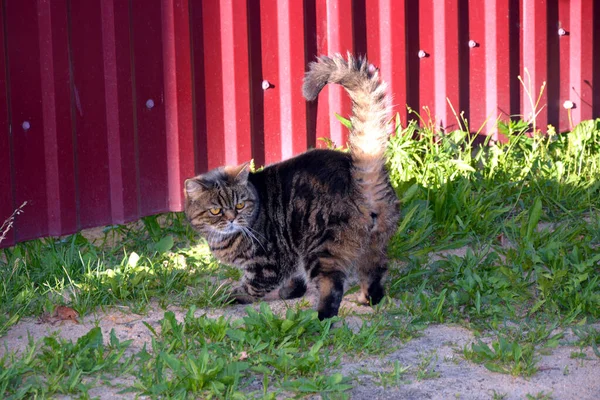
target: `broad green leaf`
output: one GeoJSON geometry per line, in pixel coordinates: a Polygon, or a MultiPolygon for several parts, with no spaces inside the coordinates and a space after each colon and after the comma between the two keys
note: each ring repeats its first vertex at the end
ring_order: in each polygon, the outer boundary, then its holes
{"type": "Polygon", "coordinates": [[[484,366],[489,370],[493,372],[496,372],[506,374],[507,372],[507,370],[501,366],[493,363],[491,362],[489,362],[484,364],[484,366]]]}
{"type": "Polygon", "coordinates": [[[419,207],[419,205],[415,204],[409,211],[401,221],[401,223],[397,230],[397,232],[403,232],[411,221],[415,213],[419,207]]]}
{"type": "Polygon", "coordinates": [[[338,384],[342,382],[343,380],[343,375],[340,373],[334,373],[336,374],[331,375],[328,380],[330,384],[338,384]]]}
{"type": "Polygon", "coordinates": [[[449,160],[450,163],[455,165],[455,166],[459,171],[468,172],[475,172],[475,169],[465,161],[459,159],[455,159],[453,160],[449,160]]]}
{"type": "Polygon", "coordinates": [[[244,331],[240,330],[227,329],[226,334],[230,339],[241,342],[245,340],[246,336],[244,331]]]}
{"type": "Polygon", "coordinates": [[[529,316],[533,315],[536,312],[543,306],[546,301],[546,299],[538,301],[534,306],[533,306],[529,312],[529,316]]]}
{"type": "Polygon", "coordinates": [[[183,371],[182,372],[182,367],[181,363],[178,359],[168,353],[162,352],[159,355],[160,358],[164,360],[169,367],[173,370],[173,372],[179,376],[183,376],[181,374],[187,375],[187,372],[183,371]]]}
{"type": "Polygon", "coordinates": [[[596,356],[600,358],[600,352],[597,345],[595,341],[592,341],[591,345],[594,353],[596,356]]]}
{"type": "Polygon", "coordinates": [[[91,329],[88,333],[78,339],[76,343],[76,349],[79,350],[86,348],[98,348],[103,346],[103,337],[102,332],[100,327],[96,327],[91,329]]]}
{"type": "Polygon", "coordinates": [[[405,191],[401,200],[401,203],[405,204],[407,203],[415,196],[419,189],[419,185],[415,183],[415,184],[412,185],[405,191]]]}
{"type": "Polygon", "coordinates": [[[540,197],[537,197],[531,210],[529,216],[527,224],[526,240],[531,241],[534,231],[541,217],[542,213],[542,201],[540,197]]]}
{"type": "Polygon", "coordinates": [[[512,351],[513,355],[515,361],[520,361],[520,360],[522,356],[522,349],[520,345],[518,343],[514,342],[512,351]]]}
{"type": "Polygon", "coordinates": [[[163,253],[169,251],[174,245],[174,241],[172,235],[167,235],[154,245],[154,249],[158,252],[163,253]]]}
{"type": "Polygon", "coordinates": [[[284,333],[291,329],[295,324],[295,322],[287,319],[283,321],[281,327],[283,333],[284,333]]]}

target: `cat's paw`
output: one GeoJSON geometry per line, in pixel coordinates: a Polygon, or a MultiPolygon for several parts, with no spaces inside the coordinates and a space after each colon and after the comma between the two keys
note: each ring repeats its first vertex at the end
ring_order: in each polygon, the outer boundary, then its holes
{"type": "Polygon", "coordinates": [[[228,295],[228,302],[231,304],[249,304],[255,302],[257,299],[253,296],[247,293],[247,292],[242,286],[238,286],[233,288],[228,295]]]}
{"type": "Polygon", "coordinates": [[[375,306],[380,303],[384,296],[384,292],[382,288],[381,290],[373,290],[368,295],[363,292],[360,293],[357,300],[359,304],[367,306],[375,306]]]}

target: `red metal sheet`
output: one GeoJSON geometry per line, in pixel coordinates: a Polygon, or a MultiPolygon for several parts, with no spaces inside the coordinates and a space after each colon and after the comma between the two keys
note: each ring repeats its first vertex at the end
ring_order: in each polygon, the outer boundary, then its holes
{"type": "Polygon", "coordinates": [[[305,103],[300,90],[304,73],[304,64],[305,56],[302,44],[304,40],[304,28],[303,6],[302,2],[286,1],[262,1],[260,5],[261,19],[262,79],[264,97],[264,131],[265,163],[268,164],[288,158],[305,150],[307,145],[306,124],[306,110],[305,103]]]}
{"type": "Polygon", "coordinates": [[[549,20],[550,26],[548,30],[549,46],[549,63],[548,76],[549,102],[548,106],[549,116],[549,123],[554,125],[558,130],[569,125],[567,110],[562,106],[564,101],[570,98],[570,64],[569,59],[572,39],[568,37],[571,24],[570,21],[570,9],[569,2],[559,2],[555,8],[550,10],[549,14],[549,18],[556,19],[555,25],[549,20]]]}
{"type": "MultiPolygon", "coordinates": [[[[593,50],[594,36],[594,23],[600,24],[598,19],[594,20],[594,13],[600,6],[589,0],[570,0],[570,25],[568,38],[570,42],[569,67],[570,72],[569,76],[570,88],[567,99],[572,101],[576,107],[571,112],[573,121],[580,121],[593,118],[593,89],[600,81],[599,76],[594,76],[593,71],[594,54],[593,50]]],[[[566,110],[561,110],[561,115],[566,113],[566,110]]],[[[600,41],[600,34],[595,38],[600,41]]]]}
{"type": "MultiPolygon", "coordinates": [[[[352,10],[352,0],[317,0],[317,55],[339,53],[345,55],[348,51],[353,52],[353,42],[352,19],[349,14],[352,10]]],[[[317,137],[323,137],[330,138],[337,146],[345,146],[348,138],[348,131],[335,117],[334,112],[347,118],[351,112],[351,103],[341,87],[329,85],[321,93],[319,97],[317,116],[317,137]]]]}
{"type": "Polygon", "coordinates": [[[76,176],[77,182],[79,227],[83,228],[106,224],[111,221],[110,191],[110,178],[106,113],[105,84],[103,52],[101,9],[98,3],[71,2],[70,19],[72,55],[74,116],[76,133],[76,176]]]}
{"type": "Polygon", "coordinates": [[[42,91],[40,75],[40,54],[37,0],[24,0],[23,1],[6,3],[6,30],[10,80],[9,84],[11,113],[10,128],[12,139],[13,180],[14,204],[19,205],[25,201],[29,202],[27,208],[14,227],[17,240],[27,240],[46,234],[48,227],[45,166],[45,150],[44,146],[46,130],[44,123],[42,100],[42,91]]]}
{"type": "MultiPolygon", "coordinates": [[[[11,139],[12,134],[10,124],[8,110],[8,98],[0,95],[0,190],[3,194],[0,198],[0,227],[12,213],[15,207],[13,195],[13,183],[11,177],[12,168],[11,165],[11,139]]],[[[0,93],[7,93],[7,69],[5,48],[3,44],[0,56],[0,93]]],[[[8,246],[14,244],[14,230],[10,229],[7,233],[0,246],[8,246]]],[[[0,7],[0,20],[3,24],[6,19],[4,13],[4,7],[0,7]]],[[[0,43],[5,44],[4,29],[0,29],[0,43]]]]}
{"type": "Polygon", "coordinates": [[[290,0],[288,4],[280,8],[279,15],[283,24],[280,36],[283,44],[280,50],[280,69],[289,73],[286,77],[279,81],[286,92],[282,92],[282,103],[284,108],[282,114],[282,130],[285,137],[282,149],[284,157],[299,154],[307,149],[309,142],[307,134],[307,113],[305,100],[301,90],[306,64],[306,58],[304,42],[304,15],[302,2],[290,0]],[[298,45],[302,43],[302,48],[298,45]]]}
{"type": "Polygon", "coordinates": [[[369,2],[366,8],[367,40],[368,57],[370,61],[380,68],[381,77],[388,83],[388,91],[393,97],[394,113],[398,112],[403,122],[407,122],[407,74],[406,61],[407,48],[405,30],[405,25],[397,21],[405,21],[405,0],[380,0],[376,2],[369,2]]]}
{"type": "Polygon", "coordinates": [[[435,8],[434,39],[434,48],[433,53],[435,89],[434,98],[434,104],[435,114],[439,121],[440,126],[450,130],[458,129],[459,127],[454,111],[463,109],[459,99],[459,65],[458,20],[458,0],[434,1],[435,8]]]}
{"type": "Polygon", "coordinates": [[[236,5],[234,0],[225,0],[220,2],[221,42],[221,60],[219,60],[223,79],[221,83],[223,95],[223,107],[224,113],[214,117],[223,119],[223,131],[225,147],[225,164],[232,165],[251,160],[250,113],[250,98],[249,77],[247,27],[247,8],[236,5]]]}
{"type": "MultiPolygon", "coordinates": [[[[600,57],[593,57],[593,64],[592,71],[593,77],[590,83],[592,86],[592,91],[593,117],[597,117],[600,116],[600,90],[593,86],[595,84],[596,86],[600,85],[600,57]]],[[[592,43],[587,43],[588,46],[592,47],[592,54],[600,54],[600,5],[594,5],[591,16],[593,23],[592,33],[593,39],[592,43]]]]}
{"type": "MultiPolygon", "coordinates": [[[[225,154],[224,113],[223,90],[222,91],[223,75],[221,65],[222,53],[220,43],[221,39],[220,34],[221,27],[220,16],[220,2],[206,1],[202,3],[202,23],[203,27],[204,75],[205,107],[207,137],[206,150],[207,168],[211,169],[225,164],[226,160],[225,154]]],[[[234,143],[228,143],[227,146],[234,146],[234,143]]]]}
{"type": "MultiPolygon", "coordinates": [[[[419,51],[421,49],[420,8],[420,4],[413,1],[409,1],[405,3],[406,15],[405,23],[406,45],[406,57],[405,64],[407,69],[406,76],[406,92],[407,106],[416,112],[420,112],[421,108],[420,93],[421,95],[421,67],[422,59],[418,57],[419,51]]],[[[409,112],[407,116],[408,120],[419,120],[414,113],[409,112]]]]}
{"type": "Polygon", "coordinates": [[[523,70],[520,74],[526,86],[522,90],[522,114],[525,119],[531,119],[535,117],[537,125],[536,129],[545,129],[548,122],[548,93],[547,88],[540,94],[541,89],[547,81],[548,60],[547,55],[548,45],[547,28],[547,5],[546,0],[523,0],[523,7],[522,11],[523,19],[522,27],[523,31],[522,41],[523,45],[523,70]],[[535,103],[539,103],[536,109],[535,103]]]}
{"type": "MultiPolygon", "coordinates": [[[[261,61],[260,68],[263,73],[259,76],[254,76],[253,80],[260,81],[262,94],[261,99],[263,103],[263,119],[261,139],[264,149],[264,163],[268,165],[283,159],[282,139],[283,135],[281,130],[282,110],[283,106],[280,101],[280,95],[284,89],[280,83],[279,50],[280,42],[279,31],[286,28],[281,26],[278,16],[278,8],[283,2],[276,0],[261,0],[260,5],[260,49],[261,61]],[[261,86],[264,81],[265,87],[261,86]]],[[[253,82],[257,87],[260,82],[253,82]]]]}
{"type": "Polygon", "coordinates": [[[193,146],[194,152],[194,175],[199,173],[204,172],[208,169],[207,140],[207,117],[206,113],[207,109],[205,71],[204,29],[203,8],[203,3],[199,2],[189,2],[190,20],[191,55],[192,63],[192,101],[193,121],[194,142],[193,146]]]}
{"type": "MultiPolygon", "coordinates": [[[[460,43],[460,46],[467,49],[468,64],[469,70],[468,77],[468,88],[469,92],[468,103],[468,123],[470,131],[477,131],[481,129],[483,133],[487,133],[493,130],[495,123],[487,121],[487,115],[486,102],[481,101],[482,94],[486,93],[486,77],[489,76],[486,72],[490,71],[486,61],[486,54],[488,47],[486,29],[495,29],[494,21],[492,21],[492,26],[488,27],[485,11],[490,6],[489,2],[476,1],[471,0],[468,4],[468,37],[466,37],[467,43],[460,43]]],[[[460,82],[465,86],[467,82],[460,82]]],[[[495,40],[492,35],[491,41],[495,40]]],[[[494,42],[490,45],[494,46],[494,42]]]]}
{"type": "MultiPolygon", "coordinates": [[[[262,49],[263,33],[263,25],[267,28],[261,19],[261,14],[264,8],[265,2],[248,2],[247,12],[248,28],[248,44],[250,96],[250,108],[251,153],[255,165],[260,166],[265,164],[265,154],[269,152],[278,152],[280,147],[278,144],[279,140],[270,140],[265,143],[265,119],[271,119],[278,120],[274,112],[279,110],[269,110],[269,114],[265,114],[264,107],[265,99],[265,89],[263,89],[264,74],[263,69],[263,53],[262,49]]],[[[269,82],[268,90],[274,87],[273,83],[269,82]]]]}
{"type": "Polygon", "coordinates": [[[434,26],[436,22],[434,11],[434,0],[423,0],[418,3],[418,43],[419,45],[417,53],[413,52],[409,53],[407,57],[419,59],[418,68],[419,73],[418,78],[419,103],[415,109],[427,125],[431,123],[435,124],[435,94],[436,88],[435,84],[434,61],[435,54],[434,43],[434,26]]]}
{"type": "Polygon", "coordinates": [[[39,37],[41,56],[40,72],[42,88],[42,98],[45,133],[45,171],[47,186],[48,214],[49,219],[48,234],[57,235],[76,232],[77,228],[76,203],[71,110],[71,86],[69,70],[67,7],[65,2],[53,2],[46,0],[38,2],[39,27],[40,25],[39,37]]]}
{"type": "Polygon", "coordinates": [[[191,61],[188,0],[162,0],[162,21],[163,63],[165,75],[164,89],[165,93],[165,109],[166,137],[167,141],[166,154],[168,173],[168,210],[183,210],[182,186],[183,180],[194,174],[193,138],[191,80],[191,61]]]}
{"type": "MultiPolygon", "coordinates": [[[[330,130],[330,114],[334,112],[329,109],[329,98],[328,94],[330,89],[332,89],[332,85],[327,85],[321,92],[319,97],[316,101],[316,145],[317,148],[325,147],[324,143],[318,139],[325,138],[329,138],[333,140],[330,130]]],[[[317,40],[316,47],[316,56],[328,54],[328,34],[327,36],[328,23],[327,14],[328,16],[327,0],[315,0],[316,28],[316,36],[317,40]]],[[[308,61],[315,61],[313,58],[308,61]]]]}
{"type": "Polygon", "coordinates": [[[105,81],[104,94],[106,99],[112,99],[106,103],[106,129],[108,149],[108,168],[109,166],[111,217],[113,221],[124,221],[125,219],[123,192],[120,188],[124,187],[123,177],[120,130],[119,117],[120,106],[119,99],[119,83],[117,71],[116,36],[115,31],[115,5],[113,1],[106,1],[101,3],[102,34],[103,52],[103,62],[105,81]]]}
{"type": "MultiPolygon", "coordinates": [[[[485,93],[485,112],[484,116],[487,120],[485,132],[492,135],[494,140],[501,140],[497,127],[499,121],[507,121],[511,115],[510,96],[511,87],[510,66],[510,31],[511,22],[509,7],[509,0],[486,0],[484,14],[485,38],[484,42],[485,64],[485,86],[481,93],[485,93]]],[[[476,92],[473,92],[471,104],[478,101],[476,92]]]]}
{"type": "Polygon", "coordinates": [[[168,186],[168,175],[166,154],[165,105],[162,33],[161,0],[132,0],[133,45],[134,57],[136,126],[137,142],[137,156],[139,172],[139,180],[140,212],[146,215],[167,210],[168,186]]]}
{"type": "Polygon", "coordinates": [[[44,139],[45,161],[45,172],[48,214],[48,233],[58,235],[61,231],[61,221],[60,202],[61,204],[58,161],[58,149],[55,92],[52,21],[49,1],[40,0],[37,5],[38,9],[39,42],[40,50],[40,72],[44,127],[43,135],[44,139]]]}
{"type": "Polygon", "coordinates": [[[108,160],[110,175],[110,198],[112,223],[123,223],[138,217],[137,179],[133,114],[131,46],[129,26],[129,4],[116,0],[108,0],[101,3],[103,59],[105,81],[106,115],[108,146],[108,160]]]}
{"type": "MultiPolygon", "coordinates": [[[[546,62],[545,79],[546,85],[545,90],[548,101],[545,105],[547,119],[546,124],[556,127],[559,125],[559,103],[560,93],[568,83],[568,60],[565,64],[562,58],[564,55],[560,45],[560,37],[558,33],[558,27],[560,23],[559,9],[565,9],[564,5],[556,3],[549,2],[546,11],[546,62]],[[563,68],[566,64],[567,69],[563,68]],[[567,79],[563,79],[566,75],[567,79]]],[[[543,126],[540,130],[545,131],[547,126],[543,126]]]]}
{"type": "Polygon", "coordinates": [[[203,2],[203,8],[205,69],[207,130],[210,134],[207,139],[208,167],[212,168],[222,165],[243,162],[251,159],[249,70],[248,59],[247,24],[246,15],[248,10],[244,7],[234,7],[232,0],[218,2],[203,2]]]}

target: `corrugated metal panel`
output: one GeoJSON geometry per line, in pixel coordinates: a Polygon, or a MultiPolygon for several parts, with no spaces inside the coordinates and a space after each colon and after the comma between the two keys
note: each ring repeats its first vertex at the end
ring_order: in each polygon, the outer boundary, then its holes
{"type": "MultiPolygon", "coordinates": [[[[8,95],[0,95],[0,197],[0,226],[4,221],[12,212],[13,208],[16,207],[13,190],[14,186],[12,177],[11,136],[9,132],[10,127],[9,114],[8,90],[7,74],[8,68],[5,50],[0,55],[0,93],[5,93],[8,95]]],[[[14,243],[14,230],[7,232],[4,245],[14,243]]],[[[4,28],[6,19],[5,7],[0,7],[0,17],[4,28]]],[[[0,29],[0,39],[4,48],[5,40],[5,29],[0,29]]]]}
{"type": "Polygon", "coordinates": [[[463,111],[471,130],[498,136],[495,121],[533,113],[530,98],[516,76],[522,76],[535,102],[541,85],[547,83],[540,104],[544,105],[536,119],[539,129],[553,123],[561,132],[580,120],[600,116],[600,90],[593,90],[600,78],[600,61],[592,55],[600,51],[600,7],[591,0],[287,0],[234,0],[212,1],[188,0],[56,0],[4,0],[1,9],[3,51],[0,62],[0,148],[0,222],[25,200],[29,204],[2,246],[44,235],[67,234],[86,227],[125,222],[154,213],[182,209],[182,182],[186,177],[226,163],[239,163],[254,157],[257,164],[271,163],[295,155],[309,147],[322,145],[315,138],[328,137],[341,146],[348,136],[333,114],[349,115],[350,103],[339,87],[327,87],[317,104],[303,102],[300,88],[306,64],[318,54],[349,51],[366,54],[380,69],[394,96],[394,104],[403,121],[415,117],[405,109],[406,104],[436,125],[453,130],[460,124],[454,113],[463,111]],[[567,99],[576,104],[569,114],[562,105],[567,99]]]}

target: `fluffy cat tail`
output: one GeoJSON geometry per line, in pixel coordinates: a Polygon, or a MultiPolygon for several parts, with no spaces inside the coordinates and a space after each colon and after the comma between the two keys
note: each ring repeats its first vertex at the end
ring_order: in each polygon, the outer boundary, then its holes
{"type": "Polygon", "coordinates": [[[388,124],[390,112],[390,99],[387,94],[387,84],[380,80],[378,70],[363,57],[355,58],[349,54],[346,61],[339,53],[332,57],[324,56],[319,57],[317,61],[309,63],[309,70],[305,75],[303,87],[303,95],[308,100],[314,100],[326,84],[331,83],[341,84],[348,93],[353,103],[353,114],[350,118],[352,128],[349,137],[349,148],[354,160],[355,166],[367,174],[371,173],[380,174],[384,163],[384,155],[388,140],[389,133],[388,124]]]}

